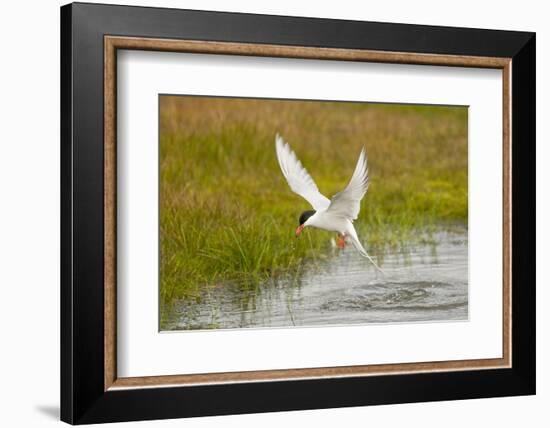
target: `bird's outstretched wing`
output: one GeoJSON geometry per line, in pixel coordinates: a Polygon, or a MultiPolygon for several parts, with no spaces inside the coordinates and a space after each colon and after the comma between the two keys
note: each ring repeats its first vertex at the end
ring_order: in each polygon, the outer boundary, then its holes
{"type": "Polygon", "coordinates": [[[298,159],[295,154],[281,136],[276,134],[276,152],[280,167],[292,191],[301,196],[309,202],[316,211],[323,210],[327,208],[330,204],[330,200],[319,192],[317,185],[298,159]]]}
{"type": "Polygon", "coordinates": [[[355,170],[351,179],[346,188],[332,197],[331,201],[326,213],[336,217],[343,217],[352,221],[356,219],[359,213],[361,200],[367,191],[369,183],[368,178],[368,171],[366,155],[363,147],[360,155],[355,170]]]}

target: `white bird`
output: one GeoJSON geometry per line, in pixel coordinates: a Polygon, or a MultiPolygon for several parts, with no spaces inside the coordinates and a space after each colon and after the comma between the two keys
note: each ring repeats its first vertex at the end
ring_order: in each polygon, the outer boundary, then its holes
{"type": "Polygon", "coordinates": [[[350,181],[346,188],[333,196],[331,200],[320,193],[316,184],[290,147],[278,133],[276,139],[276,152],[280,167],[292,191],[307,200],[314,209],[302,213],[299,219],[299,225],[295,232],[298,237],[305,227],[312,227],[338,233],[338,248],[344,248],[346,237],[350,240],[355,248],[363,257],[368,258],[378,270],[382,271],[366,251],[359,240],[352,221],[357,219],[360,209],[360,203],[368,188],[369,184],[367,162],[364,147],[361,152],[354,172],[350,181]]]}

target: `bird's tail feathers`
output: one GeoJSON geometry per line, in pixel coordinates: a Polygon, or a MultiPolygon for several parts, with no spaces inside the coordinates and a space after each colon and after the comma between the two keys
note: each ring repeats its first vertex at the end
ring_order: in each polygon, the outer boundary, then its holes
{"type": "Polygon", "coordinates": [[[376,269],[382,273],[385,273],[370,256],[364,248],[356,236],[349,236],[353,245],[363,257],[367,258],[375,267],[376,269]]]}

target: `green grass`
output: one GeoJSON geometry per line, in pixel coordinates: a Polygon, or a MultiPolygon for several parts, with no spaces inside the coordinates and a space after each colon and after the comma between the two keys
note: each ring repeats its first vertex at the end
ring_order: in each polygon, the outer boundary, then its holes
{"type": "Polygon", "coordinates": [[[161,324],[175,298],[199,299],[205,287],[222,287],[229,281],[237,281],[244,287],[255,287],[269,277],[297,272],[306,262],[330,257],[330,233],[306,229],[300,240],[293,237],[300,213],[309,208],[307,202],[291,192],[280,171],[275,154],[274,139],[277,131],[289,142],[324,194],[329,197],[344,187],[351,176],[361,147],[366,146],[371,183],[356,224],[367,250],[381,257],[384,250],[419,238],[419,232],[444,224],[466,223],[468,210],[467,135],[467,109],[462,107],[437,107],[325,102],[308,102],[162,96],[160,143],[161,324]]]}

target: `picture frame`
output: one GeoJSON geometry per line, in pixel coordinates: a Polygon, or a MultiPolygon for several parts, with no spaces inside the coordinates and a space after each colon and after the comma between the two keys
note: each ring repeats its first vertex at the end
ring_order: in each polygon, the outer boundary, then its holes
{"type": "Polygon", "coordinates": [[[535,33],[517,32],[197,11],[74,3],[61,7],[61,420],[76,424],[323,408],[535,394],[535,33]],[[503,160],[493,160],[503,164],[503,215],[502,358],[265,370],[134,377],[117,376],[117,198],[117,55],[120,50],[243,56],[498,69],[502,71],[502,98],[503,160]]]}

